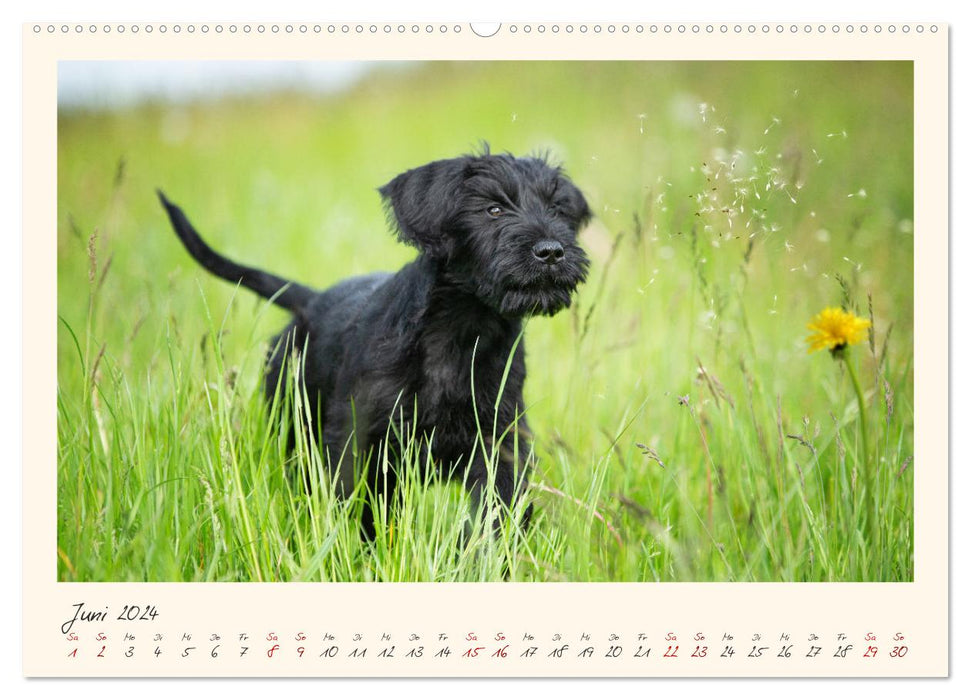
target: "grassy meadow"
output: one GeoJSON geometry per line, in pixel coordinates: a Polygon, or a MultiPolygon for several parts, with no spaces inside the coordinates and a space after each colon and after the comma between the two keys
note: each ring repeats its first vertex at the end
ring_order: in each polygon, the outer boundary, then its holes
{"type": "Polygon", "coordinates": [[[501,62],[382,67],[339,95],[271,93],[186,104],[148,103],[111,111],[61,111],[58,123],[58,465],[58,577],[66,581],[904,581],[913,580],[913,314],[913,75],[910,63],[533,63],[501,62]],[[308,495],[288,475],[301,464],[327,477],[312,444],[288,453],[279,427],[282,409],[261,400],[261,367],[268,341],[287,321],[287,314],[201,270],[178,243],[154,194],[157,186],[181,206],[216,251],[319,288],[352,274],[396,269],[416,255],[390,234],[376,188],[407,168],[478,149],[483,140],[495,151],[552,154],[585,193],[596,218],[580,237],[594,264],[571,309],[526,324],[527,401],[537,463],[528,497],[537,505],[532,528],[458,544],[468,505],[460,486],[405,475],[405,499],[371,545],[358,538],[359,497],[339,501],[322,488],[308,495]],[[864,339],[838,360],[826,351],[807,353],[807,323],[825,307],[840,307],[872,322],[864,339]]]}

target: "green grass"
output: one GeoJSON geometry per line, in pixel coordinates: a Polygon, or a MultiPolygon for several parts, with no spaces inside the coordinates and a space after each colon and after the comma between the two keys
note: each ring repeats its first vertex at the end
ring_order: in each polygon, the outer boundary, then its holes
{"type": "Polygon", "coordinates": [[[909,63],[507,63],[390,67],[375,73],[348,93],[326,98],[282,94],[193,105],[149,105],[113,112],[60,114],[58,129],[58,576],[65,581],[458,581],[491,580],[544,581],[905,581],[913,580],[913,75],[909,63]],[[289,476],[302,465],[328,478],[313,444],[288,453],[278,425],[301,417],[261,400],[261,367],[268,340],[286,321],[286,314],[198,269],[174,237],[153,192],[158,186],[182,206],[215,249],[320,288],[351,274],[398,267],[415,255],[390,235],[375,188],[406,168],[472,150],[484,138],[496,150],[552,152],[588,196],[597,218],[580,238],[593,260],[591,276],[569,311],[527,323],[528,415],[535,436],[534,525],[524,537],[514,527],[458,545],[469,503],[459,486],[423,481],[406,468],[403,503],[369,547],[357,537],[361,492],[340,501],[321,488],[308,495],[289,476]],[[867,409],[868,440],[863,442],[856,393],[844,366],[825,353],[806,354],[805,324],[825,306],[842,306],[874,321],[871,339],[850,349],[867,409]]]}

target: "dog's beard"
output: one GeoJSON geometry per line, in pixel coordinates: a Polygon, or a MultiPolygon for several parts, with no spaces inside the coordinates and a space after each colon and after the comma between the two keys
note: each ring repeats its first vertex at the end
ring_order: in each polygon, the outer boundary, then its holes
{"type": "Polygon", "coordinates": [[[499,309],[502,314],[508,316],[522,316],[545,315],[551,316],[561,310],[570,306],[572,290],[563,288],[539,288],[535,289],[518,289],[506,291],[501,300],[499,309]]]}
{"type": "Polygon", "coordinates": [[[514,273],[506,277],[496,291],[498,311],[507,316],[529,316],[544,315],[551,316],[571,305],[572,297],[578,286],[584,282],[589,264],[587,258],[579,251],[572,251],[573,260],[552,268],[540,267],[534,264],[517,266],[514,273]]]}
{"type": "Polygon", "coordinates": [[[505,315],[529,316],[542,315],[551,316],[571,305],[572,297],[578,286],[584,282],[589,264],[585,255],[580,251],[573,251],[571,260],[551,268],[531,265],[524,269],[520,268],[515,275],[505,278],[499,289],[499,311],[505,315]]]}

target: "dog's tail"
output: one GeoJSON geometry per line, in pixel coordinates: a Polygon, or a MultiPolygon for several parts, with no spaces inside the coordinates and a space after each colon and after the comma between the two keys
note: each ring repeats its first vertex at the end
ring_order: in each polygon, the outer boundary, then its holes
{"type": "Polygon", "coordinates": [[[211,273],[233,283],[237,283],[253,291],[276,304],[292,312],[298,312],[318,293],[312,289],[257,269],[238,264],[218,254],[205,243],[180,208],[169,201],[161,191],[157,189],[157,194],[168,215],[174,230],[192,257],[211,273]]]}

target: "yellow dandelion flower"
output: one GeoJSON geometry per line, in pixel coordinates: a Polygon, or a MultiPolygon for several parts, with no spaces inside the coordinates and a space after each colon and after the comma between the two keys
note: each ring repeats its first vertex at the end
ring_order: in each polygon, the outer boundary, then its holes
{"type": "Polygon", "coordinates": [[[807,337],[806,341],[809,345],[808,353],[823,349],[836,351],[848,345],[852,345],[861,342],[866,336],[866,331],[870,325],[870,321],[856,316],[839,308],[832,307],[825,309],[814,317],[807,327],[813,334],[807,337]]]}

